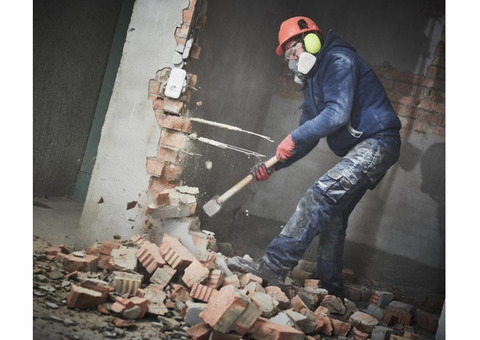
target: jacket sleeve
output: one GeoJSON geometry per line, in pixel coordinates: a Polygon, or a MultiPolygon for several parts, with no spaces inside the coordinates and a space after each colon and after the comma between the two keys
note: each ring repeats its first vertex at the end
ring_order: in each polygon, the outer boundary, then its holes
{"type": "Polygon", "coordinates": [[[309,108],[313,111],[317,111],[320,114],[313,114],[314,118],[307,121],[291,132],[292,138],[295,143],[297,151],[302,157],[308,153],[318,143],[320,139],[329,135],[337,131],[348,124],[352,110],[356,84],[358,79],[354,61],[351,57],[338,51],[322,61],[326,65],[325,72],[319,72],[314,76],[313,83],[322,88],[318,89],[311,89],[314,95],[319,93],[323,94],[324,104],[323,110],[317,107],[309,108]]]}

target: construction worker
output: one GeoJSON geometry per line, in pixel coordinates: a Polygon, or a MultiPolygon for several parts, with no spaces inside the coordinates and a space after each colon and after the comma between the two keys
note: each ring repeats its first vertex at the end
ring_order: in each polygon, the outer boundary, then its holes
{"type": "Polygon", "coordinates": [[[322,287],[343,300],[344,292],[342,276],[344,244],[349,215],[368,189],[373,189],[383,177],[389,168],[398,161],[401,142],[399,132],[402,124],[393,109],[381,83],[369,65],[357,54],[355,49],[331,29],[324,38],[322,30],[309,17],[297,16],[284,21],[279,28],[277,54],[284,56],[295,75],[295,81],[304,84],[304,102],[299,124],[277,147],[276,156],[280,162],[268,170],[263,162],[257,164],[251,172],[255,182],[267,180],[273,172],[293,164],[312,151],[322,138],[326,137],[329,148],[337,155],[342,157],[339,162],[319,178],[304,194],[297,206],[296,210],[280,233],[268,245],[263,256],[258,261],[235,256],[230,259],[229,268],[236,271],[253,273],[263,278],[266,284],[282,286],[288,274],[303,257],[311,241],[319,235],[316,278],[320,279],[322,287]]]}

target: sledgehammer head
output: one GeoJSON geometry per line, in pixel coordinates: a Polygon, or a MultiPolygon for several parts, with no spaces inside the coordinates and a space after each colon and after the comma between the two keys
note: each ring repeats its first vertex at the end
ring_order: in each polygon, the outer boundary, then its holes
{"type": "Polygon", "coordinates": [[[210,217],[211,217],[217,213],[221,208],[221,204],[216,200],[220,197],[217,195],[215,195],[212,199],[207,202],[203,207],[204,212],[210,217]]]}

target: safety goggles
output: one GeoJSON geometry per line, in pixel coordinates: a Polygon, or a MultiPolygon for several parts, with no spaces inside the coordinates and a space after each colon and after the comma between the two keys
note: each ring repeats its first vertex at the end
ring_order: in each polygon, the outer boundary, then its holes
{"type": "Polygon", "coordinates": [[[287,61],[292,60],[292,59],[295,55],[297,44],[302,42],[301,41],[295,40],[286,45],[285,47],[285,51],[284,56],[287,61]]]}

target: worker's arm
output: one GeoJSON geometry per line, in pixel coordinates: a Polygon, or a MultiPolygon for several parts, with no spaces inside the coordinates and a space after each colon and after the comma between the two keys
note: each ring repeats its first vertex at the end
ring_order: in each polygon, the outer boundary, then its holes
{"type": "Polygon", "coordinates": [[[322,79],[314,79],[314,84],[321,84],[323,97],[325,106],[321,112],[313,118],[307,121],[292,132],[292,137],[298,149],[305,145],[311,145],[312,140],[318,141],[322,138],[334,133],[348,124],[353,105],[355,91],[355,87],[357,83],[357,76],[353,60],[348,56],[341,53],[337,53],[328,60],[322,61],[328,63],[326,71],[322,79]]]}

